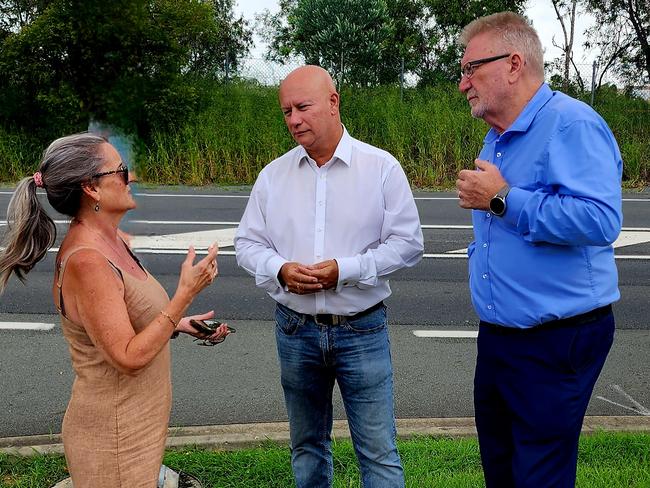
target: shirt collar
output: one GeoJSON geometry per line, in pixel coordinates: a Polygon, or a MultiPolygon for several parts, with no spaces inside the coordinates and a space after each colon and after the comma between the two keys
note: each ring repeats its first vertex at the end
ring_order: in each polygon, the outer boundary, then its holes
{"type": "Polygon", "coordinates": [[[537,114],[553,95],[552,89],[545,83],[543,83],[515,120],[507,130],[502,134],[493,128],[490,129],[484,139],[484,143],[492,143],[498,138],[510,132],[526,132],[532,123],[537,114]]]}
{"type": "MultiPolygon", "coordinates": [[[[336,148],[331,160],[338,159],[349,167],[351,165],[352,155],[352,139],[344,125],[342,125],[343,129],[343,134],[336,148]]],[[[299,146],[298,153],[298,160],[299,164],[308,159],[308,154],[303,146],[299,146]]]]}

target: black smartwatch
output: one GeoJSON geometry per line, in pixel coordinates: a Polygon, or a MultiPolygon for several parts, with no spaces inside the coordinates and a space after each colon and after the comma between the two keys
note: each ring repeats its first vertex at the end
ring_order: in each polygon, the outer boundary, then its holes
{"type": "Polygon", "coordinates": [[[504,215],[507,207],[506,202],[506,198],[510,190],[510,186],[507,184],[502,188],[501,188],[497,194],[493,197],[491,199],[489,203],[489,208],[491,212],[495,215],[500,217],[504,215]]]}

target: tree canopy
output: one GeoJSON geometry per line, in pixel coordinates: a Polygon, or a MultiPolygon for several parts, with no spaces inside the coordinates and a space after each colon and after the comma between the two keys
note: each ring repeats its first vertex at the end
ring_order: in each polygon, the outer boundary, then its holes
{"type": "Polygon", "coordinates": [[[596,24],[590,31],[587,47],[600,47],[601,57],[600,61],[605,69],[610,69],[618,74],[628,85],[637,86],[650,83],[650,0],[586,0],[586,4],[590,11],[596,17],[596,24]]]}
{"type": "Polygon", "coordinates": [[[246,52],[250,44],[250,33],[243,21],[232,17],[232,0],[115,0],[101,2],[96,0],[14,0],[0,2],[3,21],[0,49],[0,120],[19,127],[46,133],[77,130],[86,126],[90,120],[97,120],[118,126],[127,131],[145,135],[154,127],[164,127],[180,120],[197,108],[199,101],[197,84],[192,82],[199,75],[217,75],[226,56],[234,58],[246,52]]]}
{"type": "Polygon", "coordinates": [[[296,55],[302,56],[306,62],[321,65],[349,83],[360,85],[397,82],[403,58],[406,71],[417,73],[423,85],[442,81],[458,81],[458,63],[461,53],[456,41],[462,27],[478,17],[505,10],[521,12],[526,0],[289,0],[280,0],[280,11],[273,15],[267,13],[260,18],[263,35],[269,43],[269,58],[280,61],[296,55]]]}

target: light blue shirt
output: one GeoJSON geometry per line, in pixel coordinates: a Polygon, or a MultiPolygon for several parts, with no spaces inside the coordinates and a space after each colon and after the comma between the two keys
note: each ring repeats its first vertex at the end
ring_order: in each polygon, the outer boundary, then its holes
{"type": "Polygon", "coordinates": [[[508,209],[502,218],[485,211],[472,211],[475,240],[469,246],[470,289],[474,306],[481,320],[510,327],[527,328],[549,321],[574,316],[614,302],[619,298],[618,280],[612,244],[620,233],[622,222],[621,178],[622,162],[617,144],[605,121],[589,106],[543,84],[514,122],[502,135],[492,128],[486,136],[479,157],[496,165],[511,188],[506,200],[508,209]]]}
{"type": "Polygon", "coordinates": [[[266,166],[259,174],[235,237],[235,247],[238,264],[256,279],[257,286],[265,289],[274,300],[298,312],[314,315],[320,313],[351,315],[371,307],[390,295],[388,276],[396,270],[414,265],[422,259],[423,240],[418,213],[408,181],[398,161],[387,152],[352,138],[345,129],[331,160],[319,168],[302,146],[298,146],[266,166]],[[340,271],[336,288],[305,295],[291,293],[278,282],[278,271],[288,260],[310,265],[330,259],[336,259],[340,271]]]}

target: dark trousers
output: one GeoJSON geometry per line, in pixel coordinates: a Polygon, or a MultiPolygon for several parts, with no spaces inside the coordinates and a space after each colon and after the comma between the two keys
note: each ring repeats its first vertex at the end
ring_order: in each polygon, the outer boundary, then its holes
{"type": "Polygon", "coordinates": [[[572,326],[564,321],[557,327],[544,325],[527,330],[517,330],[481,323],[478,340],[478,353],[474,384],[475,415],[483,467],[487,488],[567,488],[575,486],[578,442],[583,420],[594,386],[612,344],[615,326],[613,316],[610,312],[587,323],[572,326]]]}

